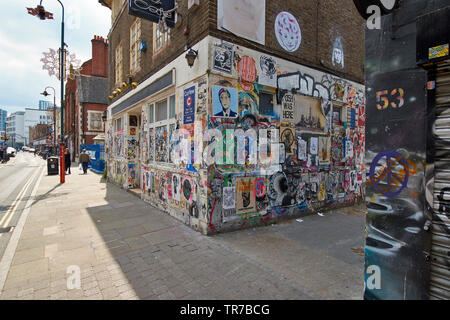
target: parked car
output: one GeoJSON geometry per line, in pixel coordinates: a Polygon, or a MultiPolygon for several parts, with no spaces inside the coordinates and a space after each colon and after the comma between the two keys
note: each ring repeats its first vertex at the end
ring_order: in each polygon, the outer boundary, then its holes
{"type": "Polygon", "coordinates": [[[11,157],[15,157],[17,152],[15,148],[9,147],[7,149],[7,154],[11,157]]]}

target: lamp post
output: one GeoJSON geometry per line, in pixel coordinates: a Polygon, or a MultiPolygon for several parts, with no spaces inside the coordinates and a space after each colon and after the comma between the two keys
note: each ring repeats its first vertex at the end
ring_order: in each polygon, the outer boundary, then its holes
{"type": "MultiPolygon", "coordinates": [[[[64,60],[65,56],[64,53],[65,49],[64,36],[64,6],[60,0],[57,0],[60,4],[62,8],[61,34],[60,60],[60,73],[61,99],[61,130],[60,153],[60,183],[65,183],[64,157],[64,127],[63,123],[64,101],[64,66],[65,62],[64,60]]],[[[42,5],[43,0],[40,0],[40,4],[34,9],[28,8],[28,13],[32,15],[36,15],[42,20],[53,19],[53,14],[46,11],[42,5]]]]}
{"type": "Polygon", "coordinates": [[[53,152],[56,157],[57,154],[56,149],[57,151],[56,136],[56,96],[56,92],[54,88],[50,86],[47,86],[41,94],[45,96],[46,98],[49,94],[50,95],[47,91],[49,88],[53,89],[54,100],[53,109],[53,127],[54,125],[53,134],[53,152]]]}

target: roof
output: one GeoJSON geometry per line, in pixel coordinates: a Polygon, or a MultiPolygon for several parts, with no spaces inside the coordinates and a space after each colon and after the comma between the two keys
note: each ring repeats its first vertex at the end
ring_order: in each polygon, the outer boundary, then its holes
{"type": "Polygon", "coordinates": [[[80,103],[84,103],[107,104],[108,102],[108,96],[107,92],[108,86],[108,80],[107,78],[92,76],[84,76],[82,75],[78,77],[78,81],[79,99],[80,103]]]}

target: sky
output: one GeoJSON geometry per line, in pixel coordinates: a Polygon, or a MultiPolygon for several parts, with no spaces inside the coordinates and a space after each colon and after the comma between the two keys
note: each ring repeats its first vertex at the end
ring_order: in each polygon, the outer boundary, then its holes
{"type": "MultiPolygon", "coordinates": [[[[54,76],[50,77],[47,71],[42,69],[43,64],[40,60],[44,57],[42,52],[48,52],[50,48],[57,50],[60,46],[61,36],[61,6],[57,0],[43,0],[42,4],[47,11],[53,13],[54,20],[42,20],[27,13],[27,7],[34,8],[38,5],[40,0],[15,0],[13,1],[2,1],[2,19],[0,26],[0,109],[7,110],[8,114],[28,108],[38,108],[39,100],[53,101],[53,92],[50,88],[48,92],[52,94],[46,98],[40,94],[48,86],[54,87],[56,91],[56,104],[60,106],[60,81],[54,76]]],[[[61,0],[65,8],[65,42],[68,46],[68,50],[83,62],[91,59],[91,39],[96,35],[107,38],[111,23],[111,10],[99,4],[98,0],[61,0]]]]}

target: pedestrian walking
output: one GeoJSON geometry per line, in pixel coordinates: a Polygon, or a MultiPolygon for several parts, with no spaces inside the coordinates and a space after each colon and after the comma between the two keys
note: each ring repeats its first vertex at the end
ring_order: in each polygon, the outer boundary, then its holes
{"type": "Polygon", "coordinates": [[[81,163],[84,174],[86,174],[87,173],[88,165],[90,162],[90,158],[89,154],[87,154],[85,149],[83,149],[83,151],[80,156],[79,161],[81,163]]]}
{"type": "Polygon", "coordinates": [[[71,154],[68,148],[66,148],[65,151],[64,157],[65,171],[67,175],[67,170],[69,175],[70,173],[71,175],[71,154]]]}

